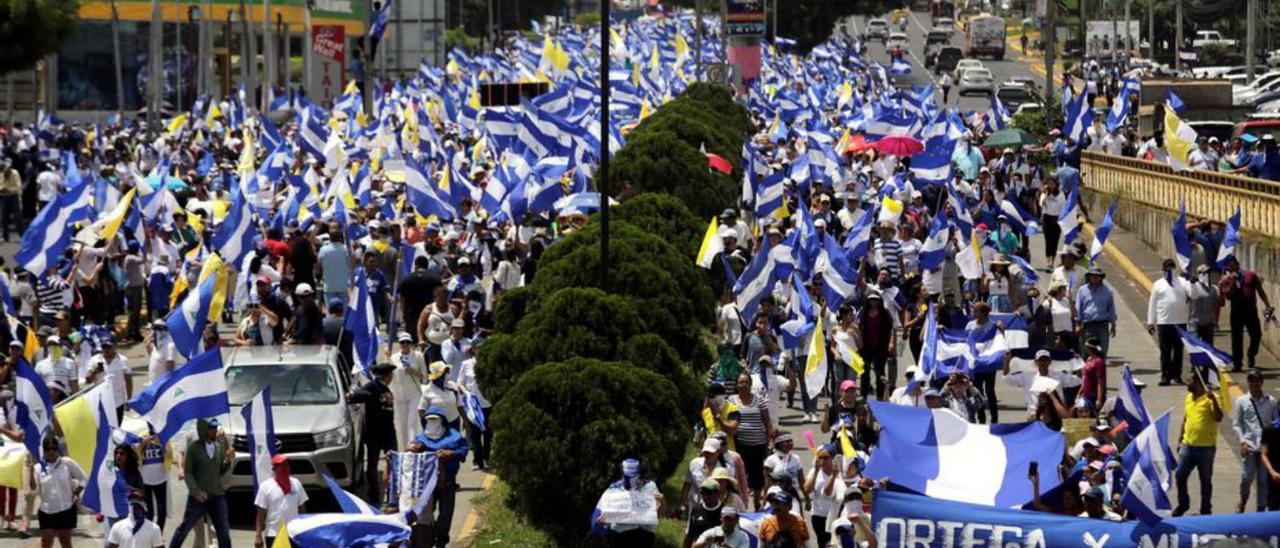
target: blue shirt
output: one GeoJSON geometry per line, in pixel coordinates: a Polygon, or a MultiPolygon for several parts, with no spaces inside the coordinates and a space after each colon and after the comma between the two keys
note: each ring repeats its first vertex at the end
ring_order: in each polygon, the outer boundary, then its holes
{"type": "Polygon", "coordinates": [[[1100,283],[1096,289],[1086,284],[1078,288],[1076,302],[1081,321],[1085,323],[1092,322],[1117,322],[1117,317],[1113,295],[1109,288],[1100,283]]]}
{"type": "Polygon", "coordinates": [[[1280,180],[1280,152],[1274,151],[1265,151],[1254,154],[1249,167],[1249,174],[1254,177],[1275,181],[1280,180]]]}
{"type": "Polygon", "coordinates": [[[350,270],[349,259],[349,253],[342,243],[330,242],[322,247],[318,255],[318,260],[322,269],[322,275],[325,292],[330,293],[346,292],[349,281],[350,270]]]}

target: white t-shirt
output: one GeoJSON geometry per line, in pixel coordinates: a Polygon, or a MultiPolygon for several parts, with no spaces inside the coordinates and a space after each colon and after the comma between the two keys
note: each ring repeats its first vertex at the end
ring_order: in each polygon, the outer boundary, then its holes
{"type": "Polygon", "coordinates": [[[127,359],[121,354],[117,352],[113,360],[108,363],[104,357],[100,354],[95,355],[91,360],[88,370],[92,371],[101,365],[108,381],[111,385],[117,406],[124,405],[128,400],[126,378],[130,373],[127,359]]]}
{"type": "Polygon", "coordinates": [[[1082,380],[1073,374],[1057,371],[1050,371],[1048,377],[1042,377],[1035,371],[1025,371],[1012,372],[1004,377],[1007,384],[1024,389],[1027,408],[1028,413],[1035,413],[1040,391],[1047,388],[1055,391],[1061,401],[1066,402],[1061,388],[1079,386],[1082,380]]]}
{"type": "Polygon", "coordinates": [[[161,377],[168,374],[167,363],[170,359],[175,361],[174,367],[177,368],[176,357],[179,355],[175,345],[167,334],[155,345],[155,349],[150,353],[148,370],[149,376],[149,383],[154,383],[161,377]]]}
{"type": "Polygon", "coordinates": [[[718,310],[718,320],[722,330],[720,338],[722,343],[736,347],[741,343],[743,334],[742,331],[742,324],[736,303],[730,302],[720,306],[718,310]]]}
{"type": "Polygon", "coordinates": [[[58,193],[58,189],[62,182],[62,176],[54,171],[43,171],[38,175],[36,180],[37,186],[37,200],[43,202],[48,202],[56,199],[58,193]]]}
{"type": "Polygon", "coordinates": [[[120,548],[154,548],[163,547],[165,543],[162,532],[156,523],[146,520],[135,534],[134,530],[134,522],[132,517],[126,517],[112,526],[107,539],[107,543],[112,544],[120,548]]]}
{"type": "Polygon", "coordinates": [[[264,527],[264,535],[274,535],[278,531],[282,521],[286,522],[298,515],[300,506],[308,501],[307,494],[300,481],[296,478],[290,477],[291,491],[287,496],[273,478],[265,480],[259,486],[254,505],[267,511],[264,527]]]}

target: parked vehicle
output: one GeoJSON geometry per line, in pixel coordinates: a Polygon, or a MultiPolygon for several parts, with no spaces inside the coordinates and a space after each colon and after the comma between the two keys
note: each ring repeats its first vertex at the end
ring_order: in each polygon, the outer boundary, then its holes
{"type": "Polygon", "coordinates": [[[926,45],[939,44],[948,44],[952,38],[953,31],[949,29],[944,30],[944,29],[935,28],[930,30],[926,36],[926,45]]]}
{"type": "Polygon", "coordinates": [[[1014,109],[1022,104],[1036,101],[1035,95],[1023,84],[1012,82],[1006,82],[997,87],[996,96],[1007,109],[1014,109]]]}
{"type": "Polygon", "coordinates": [[[1210,45],[1219,45],[1225,47],[1237,47],[1237,40],[1225,39],[1219,31],[1205,30],[1195,32],[1197,33],[1192,43],[1193,48],[1198,49],[1210,45]]]}
{"type": "Polygon", "coordinates": [[[246,430],[240,409],[266,386],[270,386],[277,454],[288,456],[292,474],[307,488],[325,489],[326,483],[321,475],[327,474],[345,488],[356,483],[363,470],[360,445],[363,411],[362,406],[346,403],[344,395],[352,389],[351,369],[335,346],[254,346],[223,349],[229,403],[231,408],[227,431],[237,454],[225,481],[229,491],[240,492],[253,490],[253,472],[247,445],[246,430]]]}
{"type": "Polygon", "coordinates": [[[966,55],[969,57],[988,56],[998,60],[1004,59],[1006,44],[1005,45],[1006,32],[1004,18],[987,14],[982,14],[969,19],[966,33],[967,43],[966,55]]]}
{"type": "Polygon", "coordinates": [[[994,81],[991,72],[985,68],[972,68],[964,70],[959,80],[958,93],[961,96],[974,93],[983,93],[990,94],[994,92],[994,81]]]}
{"type": "Polygon", "coordinates": [[[886,47],[890,49],[896,47],[904,51],[908,50],[909,44],[909,39],[905,33],[893,32],[889,36],[886,47]]]}
{"type": "Polygon", "coordinates": [[[954,78],[958,81],[965,70],[973,68],[985,68],[983,63],[979,60],[966,57],[958,60],[953,70],[954,78]]]}
{"type": "Polygon", "coordinates": [[[1236,124],[1231,134],[1232,138],[1238,137],[1243,134],[1247,133],[1259,139],[1268,134],[1280,138],[1280,115],[1272,113],[1259,113],[1251,115],[1249,119],[1236,124]]]}
{"type": "Polygon", "coordinates": [[[1041,94],[1039,84],[1042,80],[1027,76],[1016,76],[1008,79],[1006,84],[1018,84],[1026,87],[1031,94],[1038,97],[1041,94]]]}
{"type": "Polygon", "coordinates": [[[1251,84],[1240,86],[1233,86],[1233,104],[1240,106],[1249,105],[1253,102],[1255,98],[1263,93],[1274,90],[1278,82],[1280,82],[1280,71],[1272,71],[1259,77],[1251,84]]]}
{"type": "Polygon", "coordinates": [[[933,67],[935,74],[941,74],[945,72],[951,72],[955,71],[957,64],[964,58],[962,48],[951,46],[943,46],[937,50],[933,67]]]}

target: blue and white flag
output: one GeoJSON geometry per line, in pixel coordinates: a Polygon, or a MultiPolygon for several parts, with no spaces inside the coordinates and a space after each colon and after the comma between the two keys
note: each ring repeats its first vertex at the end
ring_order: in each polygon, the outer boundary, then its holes
{"type": "Polygon", "coordinates": [[[15,390],[15,424],[23,433],[23,443],[33,456],[41,456],[41,441],[46,433],[51,429],[54,407],[50,393],[43,379],[25,359],[19,357],[14,368],[15,390]]]}
{"type": "Polygon", "coordinates": [[[1006,196],[1002,201],[1000,205],[1000,211],[1006,218],[1012,227],[1019,232],[1028,236],[1036,234],[1040,228],[1040,221],[1019,204],[1016,200],[1013,200],[1006,196]]]}
{"type": "Polygon", "coordinates": [[[1073,189],[1067,196],[1065,203],[1058,219],[1058,222],[1063,234],[1063,246],[1070,245],[1078,235],[1080,231],[1080,223],[1078,217],[1080,213],[1079,204],[1079,193],[1078,189],[1073,189]]]}
{"type": "Polygon", "coordinates": [[[335,500],[344,513],[351,514],[376,515],[380,515],[380,512],[361,498],[341,488],[334,479],[327,474],[321,474],[335,500]]]}
{"type": "Polygon", "coordinates": [[[276,452],[276,439],[274,435],[274,424],[270,396],[270,385],[267,385],[245,405],[240,411],[244,421],[250,463],[252,468],[255,490],[265,481],[272,480],[271,460],[276,452]]]}
{"type": "Polygon", "coordinates": [[[1065,114],[1064,125],[1062,132],[1064,137],[1072,139],[1078,147],[1085,135],[1087,128],[1091,125],[1094,116],[1092,106],[1089,102],[1089,94],[1081,93],[1071,104],[1065,114]]]}
{"type": "Polygon", "coordinates": [[[369,547],[404,542],[410,538],[411,530],[401,514],[362,515],[344,513],[300,514],[286,524],[286,533],[294,546],[304,546],[308,548],[334,548],[369,547]]]}
{"type": "Polygon", "coordinates": [[[1132,372],[1127,364],[1122,368],[1122,378],[1117,394],[1114,409],[1115,416],[1126,423],[1126,430],[1132,439],[1151,423],[1149,413],[1138,389],[1134,382],[1132,372]]]}
{"type": "Polygon", "coordinates": [[[442,197],[436,186],[421,165],[411,157],[405,157],[404,162],[406,201],[415,208],[418,214],[427,217],[433,215],[446,220],[454,218],[456,211],[446,197],[442,197]]]}
{"type": "Polygon", "coordinates": [[[439,461],[433,453],[392,452],[388,457],[388,480],[386,498],[386,506],[396,507],[402,512],[412,512],[420,516],[422,510],[432,498],[438,480],[439,468],[439,461]]]}
{"type": "MultiPolygon", "coordinates": [[[[824,295],[829,309],[837,309],[856,292],[858,273],[855,261],[849,261],[846,249],[840,246],[832,235],[824,233],[824,242],[815,264],[814,269],[815,274],[822,273],[823,289],[824,295]]],[[[732,269],[725,271],[732,274],[732,269]]]]}
{"type": "Polygon", "coordinates": [[[1230,218],[1226,226],[1222,243],[1219,249],[1216,262],[1216,266],[1220,269],[1225,268],[1227,263],[1230,258],[1234,257],[1236,250],[1240,243],[1241,219],[1241,209],[1238,204],[1236,211],[1230,218]]]}
{"type": "Polygon", "coordinates": [[[1114,200],[1108,209],[1101,223],[1095,231],[1095,237],[1091,245],[1089,258],[1090,264],[1096,264],[1104,249],[1107,238],[1114,227],[1113,216],[1118,204],[1118,200],[1114,200]]]}
{"type": "Polygon", "coordinates": [[[1232,365],[1232,356],[1215,348],[1211,343],[1204,341],[1182,328],[1176,327],[1188,354],[1188,360],[1202,380],[1206,387],[1221,386],[1220,377],[1226,375],[1232,365]]]}
{"type": "Polygon", "coordinates": [[[378,343],[377,326],[378,320],[369,290],[367,279],[363,269],[357,269],[354,283],[356,291],[351,307],[344,320],[344,328],[352,332],[354,362],[353,371],[359,371],[371,378],[370,368],[374,365],[377,355],[378,343]]]}
{"type": "Polygon", "coordinates": [[[1185,198],[1180,203],[1179,215],[1173,224],[1171,230],[1175,251],[1175,257],[1179,270],[1185,272],[1189,271],[1191,263],[1192,246],[1187,229],[1185,198]]]}
{"type": "Polygon", "coordinates": [[[461,401],[464,413],[468,421],[480,431],[483,432],[487,430],[487,426],[484,411],[478,396],[470,392],[463,392],[461,395],[461,401]]]}
{"type": "MultiPolygon", "coordinates": [[[[1044,463],[1048,466],[1061,460],[1064,450],[1064,437],[1039,422],[986,425],[972,424],[948,409],[915,408],[871,401],[872,412],[883,426],[878,450],[872,453],[864,473],[866,477],[886,478],[893,484],[930,497],[1011,509],[1032,499],[1032,485],[1027,479],[1030,462],[1044,463]]],[[[1040,489],[1051,489],[1059,483],[1057,474],[1042,474],[1040,489]]]]}
{"type": "Polygon", "coordinates": [[[202,334],[208,323],[209,313],[219,276],[210,275],[186,295],[180,304],[171,312],[166,321],[175,348],[186,358],[190,359],[197,351],[202,343],[202,334]]]}
{"type": "Polygon", "coordinates": [[[1176,462],[1169,448],[1168,433],[1169,412],[1165,411],[1150,427],[1143,429],[1122,454],[1122,461],[1127,479],[1127,485],[1120,502],[1144,523],[1153,524],[1171,516],[1173,507],[1169,494],[1176,462]]]}
{"type": "Polygon", "coordinates": [[[297,135],[298,146],[310,154],[313,158],[320,160],[325,158],[324,152],[325,144],[328,140],[329,133],[324,124],[317,117],[311,108],[304,108],[299,112],[297,122],[298,126],[297,135]]]}
{"type": "Polygon", "coordinates": [[[918,358],[918,365],[922,373],[914,375],[912,379],[908,382],[907,391],[912,392],[919,383],[927,383],[933,379],[938,368],[937,359],[938,339],[940,330],[937,322],[936,309],[933,303],[928,303],[926,313],[926,322],[924,328],[924,339],[921,354],[918,358]]]}
{"type": "Polygon", "coordinates": [[[192,358],[189,362],[158,379],[129,402],[131,408],[146,418],[162,444],[167,444],[185,423],[191,420],[215,417],[229,413],[226,381],[223,370],[223,361],[220,349],[215,348],[192,358]]]}
{"type": "Polygon", "coordinates": [[[1003,105],[997,94],[992,93],[990,97],[991,101],[991,107],[988,113],[986,123],[987,129],[990,134],[1006,128],[1011,118],[1011,115],[1007,108],[1003,105]]]}
{"type": "Polygon", "coordinates": [[[1169,108],[1179,115],[1185,114],[1186,108],[1184,103],[1177,94],[1174,93],[1172,89],[1166,89],[1166,102],[1169,108]]]}
{"type": "Polygon", "coordinates": [[[850,263],[854,264],[867,255],[870,243],[871,233],[875,226],[875,219],[879,216],[874,208],[865,212],[857,224],[849,230],[842,245],[847,251],[846,258],[850,263]]]}
{"type": "Polygon", "coordinates": [[[919,266],[921,270],[928,271],[940,269],[945,261],[946,245],[949,239],[950,229],[943,216],[939,215],[933,219],[929,234],[921,246],[919,253],[919,266]]]}
{"type": "Polygon", "coordinates": [[[213,240],[214,250],[230,265],[240,265],[244,257],[253,247],[253,242],[258,232],[257,228],[253,222],[253,210],[248,206],[241,190],[236,186],[232,191],[232,202],[223,221],[219,226],[213,240]]]}
{"type": "Polygon", "coordinates": [[[1106,131],[1114,131],[1120,127],[1126,122],[1130,112],[1130,89],[1127,85],[1122,88],[1119,96],[1114,99],[1112,107],[1108,113],[1105,123],[1106,131]]]}
{"type": "Polygon", "coordinates": [[[771,294],[778,279],[775,272],[776,266],[772,256],[773,249],[766,238],[761,248],[739,277],[738,282],[733,289],[737,305],[743,318],[749,321],[753,321],[760,301],[765,295],[771,294]]]}
{"type": "Polygon", "coordinates": [[[55,264],[70,244],[74,235],[74,223],[88,219],[92,211],[89,201],[91,193],[72,190],[60,195],[45,206],[32,222],[23,235],[14,259],[22,267],[36,276],[44,276],[49,267],[55,264]]]}
{"type": "Polygon", "coordinates": [[[1012,262],[1019,267],[1023,275],[1025,283],[1033,284],[1037,283],[1038,279],[1035,269],[1031,266],[1027,260],[1015,255],[1010,255],[1006,257],[1012,262]]]}
{"type": "Polygon", "coordinates": [[[393,0],[383,0],[383,4],[376,14],[371,25],[370,32],[371,42],[371,50],[375,52],[383,36],[390,21],[393,0]]]}
{"type": "Polygon", "coordinates": [[[99,420],[98,424],[104,426],[99,428],[93,466],[82,495],[82,505],[109,518],[120,518],[129,515],[129,500],[130,489],[122,475],[117,474],[114,457],[116,447],[123,444],[130,446],[130,450],[142,441],[140,437],[128,431],[113,427],[107,427],[108,421],[104,415],[114,413],[98,405],[99,420]]]}

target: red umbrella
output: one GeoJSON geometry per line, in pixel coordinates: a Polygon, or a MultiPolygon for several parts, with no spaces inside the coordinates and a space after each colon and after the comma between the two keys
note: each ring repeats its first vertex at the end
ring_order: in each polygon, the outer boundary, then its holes
{"type": "Polygon", "coordinates": [[[913,155],[920,152],[924,149],[923,143],[913,137],[902,135],[892,135],[881,138],[875,142],[875,148],[883,154],[904,157],[913,155]]]}
{"type": "Polygon", "coordinates": [[[866,142],[864,137],[861,133],[850,139],[847,148],[847,152],[856,154],[864,151],[873,146],[873,144],[866,142]]]}

